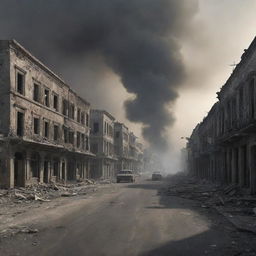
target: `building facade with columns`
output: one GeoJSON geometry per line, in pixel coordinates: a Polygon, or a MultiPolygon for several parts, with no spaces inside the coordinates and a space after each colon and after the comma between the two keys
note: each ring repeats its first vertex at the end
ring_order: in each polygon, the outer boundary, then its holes
{"type": "Polygon", "coordinates": [[[115,122],[114,127],[114,143],[115,155],[116,155],[118,159],[117,168],[117,172],[124,169],[131,169],[130,159],[129,152],[129,131],[128,127],[124,124],[119,122],[115,122]]]}
{"type": "Polygon", "coordinates": [[[187,145],[188,155],[188,166],[191,173],[199,177],[228,184],[235,184],[245,191],[256,194],[256,37],[247,50],[246,49],[241,57],[241,61],[236,66],[228,80],[218,93],[218,100],[204,119],[193,131],[187,145]]]}
{"type": "Polygon", "coordinates": [[[0,47],[0,165],[0,187],[6,187],[25,186],[34,183],[43,182],[75,180],[91,177],[89,160],[95,156],[90,151],[89,133],[90,131],[90,104],[75,93],[66,83],[19,44],[13,40],[0,40],[0,47]]]}
{"type": "Polygon", "coordinates": [[[140,172],[143,168],[143,144],[138,141],[138,137],[135,136],[133,132],[130,132],[129,135],[129,169],[130,169],[136,172],[140,172]]]}
{"type": "Polygon", "coordinates": [[[91,151],[96,155],[95,159],[91,161],[92,178],[97,179],[114,179],[116,172],[116,167],[117,159],[114,153],[114,124],[115,118],[111,114],[104,110],[91,109],[90,113],[91,135],[90,134],[91,151]]]}

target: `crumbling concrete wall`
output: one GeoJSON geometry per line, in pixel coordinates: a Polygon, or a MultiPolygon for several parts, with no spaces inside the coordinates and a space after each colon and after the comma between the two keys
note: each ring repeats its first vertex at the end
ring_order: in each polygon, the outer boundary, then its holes
{"type": "Polygon", "coordinates": [[[197,127],[193,132],[188,143],[188,147],[190,166],[190,171],[194,174],[202,178],[208,178],[212,180],[236,184],[245,189],[249,189],[252,193],[256,193],[256,161],[256,88],[256,38],[244,53],[241,58],[241,62],[238,64],[230,77],[218,93],[219,102],[217,102],[204,120],[197,127]]]}

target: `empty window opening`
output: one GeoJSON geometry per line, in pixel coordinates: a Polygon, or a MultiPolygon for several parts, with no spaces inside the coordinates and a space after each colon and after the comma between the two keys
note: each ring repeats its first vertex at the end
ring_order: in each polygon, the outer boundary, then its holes
{"type": "Polygon", "coordinates": [[[85,124],[85,113],[83,111],[81,114],[81,122],[84,126],[85,124]]]}
{"type": "Polygon", "coordinates": [[[24,88],[25,78],[24,74],[23,74],[19,72],[17,74],[17,92],[23,95],[24,95],[24,88]]]}
{"type": "Polygon", "coordinates": [[[74,119],[75,109],[74,104],[70,104],[70,113],[69,117],[72,119],[74,119]]]}
{"type": "Polygon", "coordinates": [[[59,138],[59,126],[58,125],[54,125],[54,141],[57,141],[59,138]]]}
{"type": "Polygon", "coordinates": [[[90,114],[86,113],[86,126],[89,127],[89,115],[90,114]]]}
{"type": "Polygon", "coordinates": [[[79,122],[80,124],[81,120],[81,110],[79,108],[77,111],[77,122],[79,122]]]}
{"type": "Polygon", "coordinates": [[[49,123],[50,122],[46,121],[44,123],[44,137],[48,138],[49,136],[49,123]]]}
{"type": "Polygon", "coordinates": [[[104,122],[104,134],[107,134],[107,124],[108,123],[104,122]]]}
{"type": "Polygon", "coordinates": [[[69,132],[69,143],[73,145],[74,143],[74,132],[70,131],[69,132]]]}
{"type": "Polygon", "coordinates": [[[82,146],[83,151],[85,148],[85,135],[83,133],[81,136],[82,146]]]}
{"type": "Polygon", "coordinates": [[[64,143],[68,143],[68,130],[65,126],[63,129],[64,137],[64,143]]]}
{"type": "Polygon", "coordinates": [[[89,138],[90,137],[86,136],[86,149],[88,152],[89,148],[89,138]]]}
{"type": "Polygon", "coordinates": [[[33,99],[34,101],[39,102],[40,100],[40,88],[38,84],[34,84],[33,99]]]}
{"type": "Polygon", "coordinates": [[[77,148],[80,148],[81,142],[81,133],[79,132],[77,132],[77,148]]]}
{"type": "Polygon", "coordinates": [[[44,105],[48,107],[49,107],[49,91],[50,90],[46,89],[44,91],[44,105]]]}
{"type": "Polygon", "coordinates": [[[58,96],[57,95],[53,95],[53,107],[57,112],[58,110],[58,96]]]}
{"type": "Polygon", "coordinates": [[[37,134],[38,135],[40,131],[40,128],[39,130],[40,126],[39,118],[34,118],[34,134],[37,134]]]}
{"type": "Polygon", "coordinates": [[[24,113],[20,112],[17,112],[17,135],[19,136],[23,136],[24,132],[24,113]]]}
{"type": "Polygon", "coordinates": [[[67,100],[63,100],[63,113],[62,111],[63,115],[68,116],[68,101],[67,100]]]}

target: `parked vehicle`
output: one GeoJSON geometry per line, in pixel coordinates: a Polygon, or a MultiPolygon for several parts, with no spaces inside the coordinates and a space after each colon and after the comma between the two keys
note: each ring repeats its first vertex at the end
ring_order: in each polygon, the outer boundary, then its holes
{"type": "Polygon", "coordinates": [[[152,175],[152,181],[162,180],[162,176],[160,172],[154,172],[152,175]]]}
{"type": "Polygon", "coordinates": [[[128,170],[127,169],[119,171],[119,173],[117,175],[117,183],[124,182],[133,182],[131,183],[135,182],[135,176],[132,170],[128,170]]]}

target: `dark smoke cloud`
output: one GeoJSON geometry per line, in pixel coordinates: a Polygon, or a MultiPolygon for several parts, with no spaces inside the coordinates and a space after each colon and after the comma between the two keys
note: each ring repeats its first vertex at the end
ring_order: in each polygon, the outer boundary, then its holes
{"type": "Polygon", "coordinates": [[[0,38],[14,38],[32,51],[37,56],[60,73],[64,64],[68,66],[69,60],[78,59],[90,55],[101,56],[104,61],[120,78],[127,91],[135,95],[134,99],[126,101],[124,105],[128,119],[134,122],[139,122],[143,124],[143,136],[157,149],[165,149],[167,145],[164,136],[165,129],[173,123],[174,119],[167,109],[168,105],[174,102],[177,97],[177,89],[183,81],[185,73],[180,52],[180,40],[187,30],[187,26],[197,10],[197,0],[63,0],[0,0],[0,38]]]}

